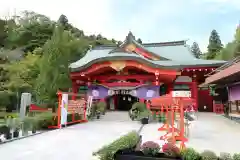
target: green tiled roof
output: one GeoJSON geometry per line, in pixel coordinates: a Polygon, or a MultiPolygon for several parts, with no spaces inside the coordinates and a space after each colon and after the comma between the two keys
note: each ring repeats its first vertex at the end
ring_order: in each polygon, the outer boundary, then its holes
{"type": "Polygon", "coordinates": [[[186,46],[184,41],[177,41],[173,42],[159,43],[140,44],[136,44],[139,45],[146,50],[155,54],[168,60],[150,60],[139,55],[133,53],[119,52],[111,53],[111,51],[117,47],[115,46],[101,46],[87,52],[87,54],[82,58],[76,62],[73,63],[69,66],[72,72],[77,71],[86,68],[95,63],[98,62],[109,60],[109,61],[114,60],[135,60],[150,65],[155,68],[172,68],[179,69],[187,67],[199,67],[212,66],[216,67],[220,66],[225,63],[225,61],[209,60],[196,59],[193,55],[188,47],[189,46],[186,46]]]}

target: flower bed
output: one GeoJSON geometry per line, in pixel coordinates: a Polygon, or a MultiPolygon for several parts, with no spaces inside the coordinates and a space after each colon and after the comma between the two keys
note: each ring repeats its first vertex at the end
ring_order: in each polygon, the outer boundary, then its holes
{"type": "Polygon", "coordinates": [[[141,136],[136,132],[130,132],[130,133],[124,136],[123,136],[112,143],[110,144],[105,146],[98,151],[94,153],[94,155],[98,155],[100,160],[169,160],[173,159],[182,160],[240,160],[240,153],[237,153],[233,155],[231,155],[228,153],[222,153],[218,157],[214,152],[207,150],[206,150],[201,153],[200,153],[196,151],[192,148],[188,148],[181,150],[175,145],[171,143],[164,144],[163,146],[158,146],[160,145],[156,143],[151,141],[145,142],[145,143],[141,145],[141,136]],[[159,151],[162,149],[162,152],[159,151]]]}

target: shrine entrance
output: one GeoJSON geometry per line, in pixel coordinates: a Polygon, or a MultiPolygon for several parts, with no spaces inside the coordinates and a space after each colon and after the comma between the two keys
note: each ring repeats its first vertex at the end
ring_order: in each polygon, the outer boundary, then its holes
{"type": "Polygon", "coordinates": [[[140,101],[138,100],[140,99],[135,96],[133,96],[133,91],[131,90],[111,90],[111,96],[108,96],[105,100],[107,103],[108,109],[111,110],[128,111],[129,111],[134,103],[140,101]]]}

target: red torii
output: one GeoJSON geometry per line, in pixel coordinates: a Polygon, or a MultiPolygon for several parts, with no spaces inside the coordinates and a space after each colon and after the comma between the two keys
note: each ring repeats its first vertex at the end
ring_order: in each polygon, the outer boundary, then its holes
{"type": "Polygon", "coordinates": [[[191,98],[185,97],[172,97],[172,94],[169,94],[156,98],[151,99],[151,108],[158,109],[161,111],[159,112],[165,112],[167,117],[168,111],[171,111],[171,113],[174,114],[174,112],[180,112],[180,128],[178,129],[174,127],[174,117],[172,114],[171,122],[172,122],[170,128],[168,122],[162,125],[158,130],[161,131],[167,131],[167,133],[165,136],[161,137],[162,140],[166,139],[168,134],[171,133],[172,133],[172,140],[175,145],[176,141],[176,140],[181,141],[181,145],[180,143],[181,148],[184,148],[185,146],[185,142],[189,140],[184,136],[185,129],[184,131],[184,127],[184,106],[194,104],[195,102],[196,101],[191,98]],[[177,131],[178,135],[176,136],[175,134],[177,131]]]}

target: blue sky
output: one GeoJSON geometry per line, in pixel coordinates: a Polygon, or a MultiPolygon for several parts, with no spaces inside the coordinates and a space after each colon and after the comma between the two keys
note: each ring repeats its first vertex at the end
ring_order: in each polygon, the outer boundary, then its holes
{"type": "Polygon", "coordinates": [[[124,40],[124,39],[130,29],[135,36],[141,38],[145,42],[156,42],[180,40],[185,40],[189,39],[188,43],[192,43],[194,41],[198,42],[202,50],[206,50],[206,48],[211,30],[216,29],[219,33],[224,44],[232,40],[237,25],[240,19],[240,0],[70,0],[66,1],[56,0],[44,0],[40,1],[34,0],[9,0],[0,5],[0,14],[3,16],[11,16],[15,10],[17,12],[24,10],[31,10],[48,16],[54,20],[58,19],[60,14],[64,14],[68,17],[69,21],[79,28],[84,30],[88,34],[99,33],[109,38],[114,38],[118,40],[124,40]]]}

